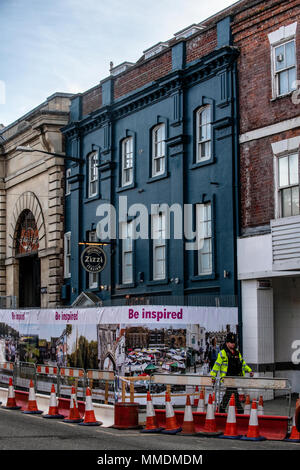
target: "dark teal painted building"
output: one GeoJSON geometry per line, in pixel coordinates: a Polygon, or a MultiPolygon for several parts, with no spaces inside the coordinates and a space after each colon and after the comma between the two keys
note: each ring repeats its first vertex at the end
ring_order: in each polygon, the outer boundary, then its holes
{"type": "MultiPolygon", "coordinates": [[[[81,292],[93,292],[107,305],[138,303],[150,303],[176,304],[236,306],[238,290],[236,267],[236,249],[238,210],[237,178],[238,172],[237,86],[236,63],[238,52],[231,44],[230,19],[226,17],[216,25],[217,46],[203,57],[186,63],[187,38],[183,37],[174,41],[166,47],[171,54],[171,69],[167,74],[118,98],[114,94],[115,74],[101,82],[102,102],[98,109],[84,115],[81,94],[72,99],[70,124],[63,129],[67,154],[82,159],[82,163],[68,161],[66,171],[65,217],[65,275],[63,295],[65,305],[71,305],[81,292]],[[79,244],[89,242],[109,242],[103,246],[106,256],[106,264],[101,273],[89,273],[83,269],[80,258],[85,245],[79,244]],[[116,222],[109,238],[105,238],[107,214],[103,209],[112,207],[116,222]],[[121,205],[126,203],[128,210],[123,221],[119,224],[121,205]],[[199,245],[191,246],[193,233],[200,238],[199,245]]],[[[124,74],[133,69],[129,66],[124,74]]]]}

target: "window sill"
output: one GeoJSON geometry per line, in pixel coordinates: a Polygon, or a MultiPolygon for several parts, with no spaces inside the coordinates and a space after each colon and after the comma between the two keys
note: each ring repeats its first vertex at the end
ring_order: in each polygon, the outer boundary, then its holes
{"type": "Polygon", "coordinates": [[[89,292],[93,292],[101,290],[99,288],[99,286],[94,286],[96,287],[87,287],[87,291],[89,292]]]}
{"type": "Polygon", "coordinates": [[[137,188],[136,183],[132,183],[130,184],[129,184],[125,186],[118,187],[116,190],[117,193],[132,189],[137,188]]]}
{"type": "Polygon", "coordinates": [[[199,168],[203,166],[209,165],[215,163],[215,159],[216,158],[212,157],[209,159],[205,160],[201,162],[197,162],[193,163],[190,167],[191,170],[199,168]]]}
{"type": "Polygon", "coordinates": [[[87,203],[95,201],[101,199],[101,195],[99,194],[97,194],[97,195],[85,198],[84,200],[84,204],[88,204],[87,203]]]}
{"type": "Polygon", "coordinates": [[[115,286],[116,291],[117,290],[119,289],[134,288],[136,287],[136,283],[132,282],[132,283],[119,284],[115,286]]]}
{"type": "Polygon", "coordinates": [[[275,96],[270,99],[270,102],[274,102],[281,99],[288,98],[292,96],[294,92],[298,91],[296,90],[294,90],[282,95],[275,96]]]}
{"type": "Polygon", "coordinates": [[[189,277],[190,281],[194,282],[206,280],[211,280],[216,278],[216,274],[213,272],[210,274],[196,275],[189,277]]]}
{"type": "Polygon", "coordinates": [[[169,177],[169,173],[167,172],[166,172],[163,174],[151,177],[148,179],[147,184],[155,182],[160,180],[165,179],[169,177]]]}

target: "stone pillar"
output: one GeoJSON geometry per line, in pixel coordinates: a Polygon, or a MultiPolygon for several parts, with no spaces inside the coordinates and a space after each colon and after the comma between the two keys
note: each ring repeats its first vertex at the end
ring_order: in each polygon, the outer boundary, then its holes
{"type": "Polygon", "coordinates": [[[64,230],[63,223],[63,199],[64,189],[63,191],[64,177],[63,164],[59,164],[61,159],[52,159],[48,162],[54,165],[49,167],[48,174],[49,196],[48,221],[48,236],[47,259],[47,270],[48,276],[47,291],[48,305],[42,305],[51,308],[61,304],[61,288],[63,276],[63,234],[64,230]]]}
{"type": "Polygon", "coordinates": [[[5,183],[1,181],[0,186],[0,296],[6,296],[6,269],[5,265],[6,251],[6,200],[5,183]]]}

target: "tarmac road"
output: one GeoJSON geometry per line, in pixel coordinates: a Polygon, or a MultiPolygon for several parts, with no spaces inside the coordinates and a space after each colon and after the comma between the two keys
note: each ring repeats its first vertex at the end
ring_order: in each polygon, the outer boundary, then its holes
{"type": "Polygon", "coordinates": [[[292,443],[281,441],[268,441],[254,442],[213,438],[206,438],[195,436],[189,436],[154,434],[144,434],[137,430],[119,430],[111,428],[80,426],[76,424],[70,424],[64,423],[60,420],[51,420],[43,418],[39,415],[26,415],[18,411],[6,410],[0,407],[0,451],[30,450],[67,451],[65,450],[122,451],[146,450],[171,451],[234,450],[278,450],[283,451],[300,450],[300,443],[292,443]]]}

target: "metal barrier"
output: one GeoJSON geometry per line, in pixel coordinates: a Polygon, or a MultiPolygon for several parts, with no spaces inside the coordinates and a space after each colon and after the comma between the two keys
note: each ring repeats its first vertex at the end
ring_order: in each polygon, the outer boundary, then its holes
{"type": "Polygon", "coordinates": [[[60,384],[58,372],[59,371],[58,367],[52,366],[40,365],[36,365],[36,390],[49,394],[51,393],[51,388],[52,384],[56,385],[57,394],[60,395],[60,384]]]}
{"type": "Polygon", "coordinates": [[[86,371],[86,381],[92,392],[93,400],[96,402],[107,404],[110,403],[115,403],[115,373],[111,371],[90,370],[91,369],[86,371]]]}
{"type": "Polygon", "coordinates": [[[217,402],[220,406],[227,389],[229,395],[231,390],[236,391],[238,396],[242,396],[242,400],[243,402],[246,395],[249,395],[251,401],[262,396],[264,401],[274,399],[277,391],[286,392],[286,396],[288,399],[287,412],[287,416],[291,418],[291,400],[292,388],[291,383],[288,379],[282,378],[259,378],[237,377],[224,377],[223,379],[218,381],[217,402]]]}
{"type": "Polygon", "coordinates": [[[35,364],[31,363],[19,362],[20,363],[15,363],[14,368],[14,383],[15,389],[23,390],[27,390],[29,386],[30,380],[33,380],[34,384],[36,384],[36,368],[35,364]]]}
{"type": "Polygon", "coordinates": [[[8,386],[9,382],[9,378],[14,378],[14,363],[10,362],[1,362],[0,365],[0,384],[6,386],[8,386]]]}
{"type": "Polygon", "coordinates": [[[195,399],[198,399],[200,393],[199,389],[207,390],[213,393],[215,390],[211,376],[206,376],[166,374],[154,374],[150,376],[124,377],[117,377],[121,383],[121,401],[125,403],[127,401],[131,403],[136,402],[142,404],[146,404],[147,391],[149,390],[152,396],[153,403],[157,405],[164,405],[165,401],[165,392],[168,391],[172,398],[175,406],[185,406],[186,396],[189,395],[195,399]],[[199,391],[195,391],[197,387],[199,391]]]}
{"type": "Polygon", "coordinates": [[[146,376],[140,377],[139,376],[133,377],[121,377],[117,377],[119,385],[116,389],[119,389],[121,384],[121,400],[124,404],[128,398],[130,403],[134,403],[136,401],[137,397],[142,398],[146,398],[147,395],[145,394],[149,388],[149,384],[144,384],[144,382],[150,382],[150,376],[146,376]],[[134,385],[138,382],[143,382],[143,390],[141,395],[137,395],[137,392],[134,385]],[[127,391],[129,393],[129,397],[128,395],[127,391]]]}
{"type": "Polygon", "coordinates": [[[71,396],[71,390],[73,386],[75,387],[77,396],[85,399],[86,377],[85,370],[80,368],[61,367],[59,370],[60,396],[68,398],[71,396]]]}
{"type": "Polygon", "coordinates": [[[187,395],[193,396],[197,399],[199,398],[199,388],[203,390],[208,397],[208,393],[215,393],[215,387],[211,376],[183,375],[182,374],[178,375],[174,374],[170,375],[162,374],[153,374],[151,377],[151,383],[150,387],[151,391],[155,385],[165,386],[165,390],[160,391],[168,391],[174,399],[174,405],[181,406],[185,405],[187,395]],[[196,386],[198,389],[196,392],[196,386]]]}

